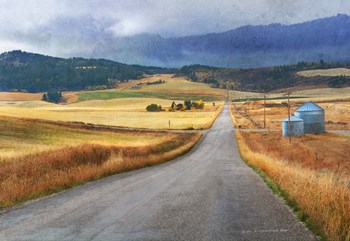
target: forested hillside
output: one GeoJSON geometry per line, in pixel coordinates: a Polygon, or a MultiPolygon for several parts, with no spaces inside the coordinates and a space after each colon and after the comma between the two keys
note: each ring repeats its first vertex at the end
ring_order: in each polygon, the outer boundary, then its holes
{"type": "Polygon", "coordinates": [[[128,65],[102,59],[93,59],[73,58],[69,59],[57,58],[19,51],[13,51],[4,53],[0,55],[0,91],[21,91],[36,92],[54,90],[73,90],[96,89],[112,88],[120,81],[124,81],[141,78],[144,74],[166,73],[166,69],[154,67],[146,67],[134,65],[128,65]]]}
{"type": "Polygon", "coordinates": [[[298,74],[299,71],[309,70],[324,69],[350,68],[350,62],[326,62],[322,60],[318,62],[300,62],[295,65],[287,65],[271,67],[247,69],[241,69],[219,68],[200,65],[195,65],[185,66],[178,70],[178,74],[186,76],[193,81],[200,82],[210,83],[212,87],[245,91],[266,92],[280,90],[288,88],[323,87],[341,88],[350,86],[350,77],[341,74],[333,76],[316,76],[307,77],[298,74]]]}

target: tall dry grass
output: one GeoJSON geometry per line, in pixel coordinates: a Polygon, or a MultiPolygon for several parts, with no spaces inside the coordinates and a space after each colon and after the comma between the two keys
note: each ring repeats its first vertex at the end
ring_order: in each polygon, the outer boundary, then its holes
{"type": "Polygon", "coordinates": [[[306,223],[329,239],[329,240],[350,241],[350,180],[344,176],[331,172],[322,172],[308,168],[303,167],[298,164],[272,157],[269,153],[257,150],[253,151],[249,144],[248,133],[237,132],[237,138],[240,151],[243,158],[252,165],[260,170],[276,183],[283,191],[287,199],[291,203],[297,204],[306,216],[306,223]]]}
{"type": "Polygon", "coordinates": [[[121,147],[110,145],[86,144],[74,147],[65,147],[61,149],[28,155],[27,156],[14,158],[1,162],[0,171],[0,207],[9,207],[27,200],[40,197],[70,187],[105,176],[156,164],[167,161],[187,152],[201,137],[201,133],[190,133],[176,134],[172,133],[167,140],[158,145],[153,145],[137,147],[121,147]]]}

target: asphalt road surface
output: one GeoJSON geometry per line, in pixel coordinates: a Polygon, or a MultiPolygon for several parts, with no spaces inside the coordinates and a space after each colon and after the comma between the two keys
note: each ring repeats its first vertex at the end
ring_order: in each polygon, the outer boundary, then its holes
{"type": "Polygon", "coordinates": [[[258,175],[241,160],[238,152],[228,106],[227,105],[212,127],[190,153],[173,161],[153,167],[113,176],[97,181],[39,200],[8,210],[0,215],[0,240],[99,240],[103,241],[114,240],[235,240],[266,240],[270,241],[295,240],[299,241],[316,240],[315,236],[300,223],[281,199],[275,196],[258,175]]]}

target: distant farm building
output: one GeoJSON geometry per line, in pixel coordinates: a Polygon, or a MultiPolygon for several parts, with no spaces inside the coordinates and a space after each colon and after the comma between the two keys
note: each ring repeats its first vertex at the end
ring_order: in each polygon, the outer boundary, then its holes
{"type": "Polygon", "coordinates": [[[324,110],[319,106],[311,101],[305,103],[301,106],[294,112],[295,116],[291,116],[290,121],[290,128],[289,123],[288,117],[282,121],[282,130],[283,136],[302,136],[305,134],[319,134],[325,132],[325,117],[324,110]]]}
{"type": "Polygon", "coordinates": [[[180,104],[176,104],[177,110],[182,110],[183,108],[183,104],[179,103],[180,104]]]}
{"type": "Polygon", "coordinates": [[[282,130],[283,136],[303,136],[304,134],[304,124],[303,119],[298,118],[294,116],[291,116],[290,119],[290,126],[288,125],[289,119],[287,118],[282,121],[282,130]]]}

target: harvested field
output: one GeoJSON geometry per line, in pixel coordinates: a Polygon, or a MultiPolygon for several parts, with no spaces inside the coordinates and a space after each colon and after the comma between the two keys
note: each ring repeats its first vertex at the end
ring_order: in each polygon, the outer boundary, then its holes
{"type": "Polygon", "coordinates": [[[78,122],[125,127],[159,129],[169,129],[169,120],[171,129],[202,129],[209,128],[223,107],[223,102],[216,102],[215,106],[210,102],[205,102],[205,108],[201,110],[182,111],[170,112],[166,111],[158,112],[146,112],[146,106],[153,103],[161,105],[166,110],[171,106],[172,100],[140,98],[130,98],[132,99],[100,100],[86,101],[68,105],[58,105],[41,101],[33,102],[29,101],[23,102],[0,102],[0,109],[1,115],[11,117],[24,118],[41,119],[55,121],[78,122]]]}
{"type": "Polygon", "coordinates": [[[37,100],[41,100],[42,98],[42,93],[30,93],[12,92],[0,92],[0,101],[26,101],[37,100]]]}

